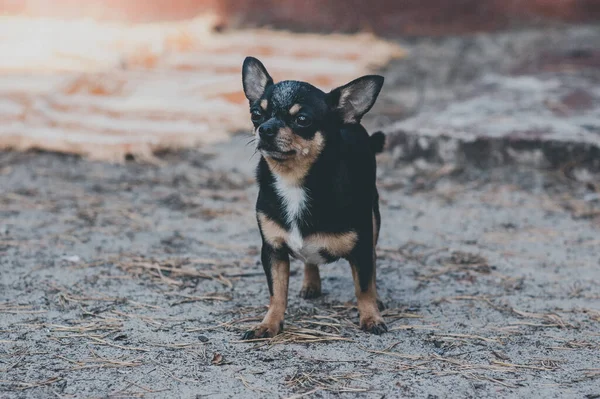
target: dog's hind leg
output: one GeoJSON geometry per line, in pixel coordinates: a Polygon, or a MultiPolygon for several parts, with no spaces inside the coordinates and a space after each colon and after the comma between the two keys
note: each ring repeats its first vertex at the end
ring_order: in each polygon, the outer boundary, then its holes
{"type": "MultiPolygon", "coordinates": [[[[378,200],[379,198],[377,190],[375,188],[375,199],[373,211],[372,215],[373,231],[373,237],[374,265],[376,264],[376,248],[378,240],[381,224],[381,216],[380,216],[378,200]]],[[[378,295],[377,300],[378,310],[382,311],[386,309],[385,305],[378,295]]],[[[376,270],[375,265],[374,268],[373,277],[376,281],[376,270]]]]}
{"type": "Polygon", "coordinates": [[[315,264],[305,263],[304,272],[304,278],[301,290],[300,291],[299,296],[304,299],[312,299],[321,296],[321,279],[318,265],[315,264]]]}

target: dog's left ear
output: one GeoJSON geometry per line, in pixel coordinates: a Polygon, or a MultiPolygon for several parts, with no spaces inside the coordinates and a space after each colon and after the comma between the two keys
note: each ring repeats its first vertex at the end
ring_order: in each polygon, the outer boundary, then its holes
{"type": "Polygon", "coordinates": [[[331,108],[337,110],[345,123],[359,123],[361,119],[371,108],[374,104],[384,83],[384,77],[377,75],[368,75],[357,79],[345,85],[332,90],[328,95],[328,101],[331,108]]]}
{"type": "Polygon", "coordinates": [[[273,80],[262,63],[257,59],[253,57],[246,57],[243,64],[242,71],[242,78],[244,93],[248,100],[252,103],[261,98],[268,86],[273,85],[273,80]]]}

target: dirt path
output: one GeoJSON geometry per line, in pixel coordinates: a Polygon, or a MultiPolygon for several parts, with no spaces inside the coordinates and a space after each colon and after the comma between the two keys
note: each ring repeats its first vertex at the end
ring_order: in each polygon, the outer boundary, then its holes
{"type": "Polygon", "coordinates": [[[322,268],[325,297],[311,302],[297,298],[301,282],[300,263],[294,263],[286,332],[272,342],[240,343],[241,333],[260,318],[268,302],[268,291],[259,261],[259,238],[253,211],[256,193],[251,172],[256,161],[241,135],[228,143],[198,151],[163,154],[161,167],[136,164],[114,165],[84,161],[76,157],[48,154],[0,152],[0,398],[93,397],[290,397],[311,393],[315,397],[442,397],[599,397],[600,313],[599,202],[593,186],[566,179],[561,173],[504,168],[485,171],[452,169],[418,162],[409,165],[397,164],[389,151],[379,158],[383,222],[378,258],[378,282],[390,333],[377,337],[358,331],[350,269],[344,261],[322,268]]]}
{"type": "Polygon", "coordinates": [[[1,397],[104,396],[190,397],[208,395],[227,397],[286,396],[316,390],[325,398],[336,392],[367,392],[371,397],[398,396],[456,395],[549,397],[554,391],[563,396],[598,395],[598,357],[600,353],[600,307],[598,265],[598,213],[583,201],[584,188],[568,188],[554,176],[497,170],[495,174],[446,176],[448,170],[420,171],[413,166],[394,168],[385,154],[380,161],[384,221],[379,254],[379,284],[391,333],[377,338],[357,331],[351,275],[343,262],[323,268],[325,296],[313,302],[295,298],[301,282],[300,264],[294,263],[287,333],[274,342],[238,343],[241,332],[263,313],[268,293],[258,260],[259,239],[252,209],[256,192],[251,180],[252,154],[239,136],[229,144],[199,152],[167,155],[161,168],[137,165],[113,166],[49,154],[1,154],[2,213],[0,327],[2,374],[1,397]]]}

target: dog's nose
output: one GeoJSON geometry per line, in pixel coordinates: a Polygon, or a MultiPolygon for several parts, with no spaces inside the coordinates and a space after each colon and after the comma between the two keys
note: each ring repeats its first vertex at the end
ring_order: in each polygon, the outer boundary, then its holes
{"type": "Polygon", "coordinates": [[[261,125],[260,125],[258,129],[259,136],[263,139],[265,139],[270,138],[274,136],[277,130],[276,126],[274,126],[274,124],[269,123],[265,123],[261,125]]]}

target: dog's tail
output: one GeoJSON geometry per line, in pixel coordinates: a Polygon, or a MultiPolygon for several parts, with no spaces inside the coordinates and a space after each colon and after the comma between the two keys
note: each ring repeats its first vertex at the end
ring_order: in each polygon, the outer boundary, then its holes
{"type": "Polygon", "coordinates": [[[374,154],[377,154],[382,152],[385,144],[386,138],[385,134],[383,132],[379,131],[371,135],[369,139],[370,141],[370,145],[371,149],[374,154]]]}

